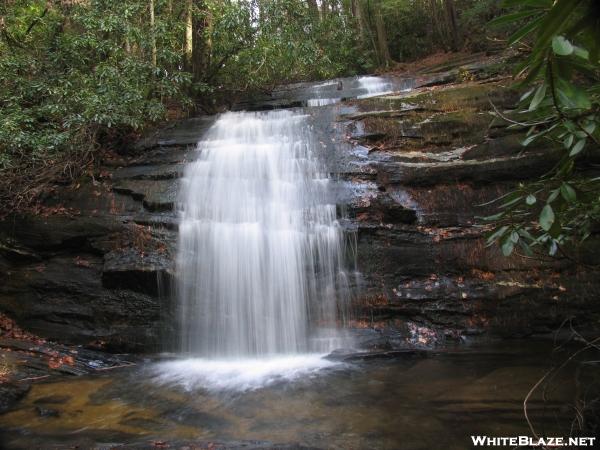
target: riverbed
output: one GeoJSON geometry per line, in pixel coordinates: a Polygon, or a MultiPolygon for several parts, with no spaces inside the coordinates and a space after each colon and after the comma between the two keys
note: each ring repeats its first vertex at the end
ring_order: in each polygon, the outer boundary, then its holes
{"type": "MultiPolygon", "coordinates": [[[[273,375],[264,385],[241,389],[163,382],[156,369],[166,361],[163,355],[129,369],[109,371],[104,374],[35,384],[27,396],[14,411],[0,417],[4,447],[13,449],[92,447],[107,448],[120,443],[147,448],[161,445],[182,448],[191,442],[217,445],[221,443],[229,448],[283,448],[274,444],[333,449],[470,449],[472,435],[507,436],[532,435],[523,410],[523,402],[531,388],[556,363],[563,360],[569,352],[553,352],[554,343],[549,340],[479,344],[441,351],[411,352],[391,358],[379,358],[372,354],[332,360],[330,364],[297,378],[273,375]]],[[[528,403],[528,414],[537,433],[547,436],[568,436],[574,416],[573,406],[579,395],[575,370],[569,366],[534,392],[528,403]]]]}

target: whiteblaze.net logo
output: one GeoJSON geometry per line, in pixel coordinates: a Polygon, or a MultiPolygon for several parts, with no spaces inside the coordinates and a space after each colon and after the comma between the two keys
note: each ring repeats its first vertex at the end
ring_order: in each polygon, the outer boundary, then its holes
{"type": "Polygon", "coordinates": [[[481,436],[471,436],[474,447],[490,447],[513,446],[546,447],[593,447],[596,439],[595,437],[557,437],[535,438],[527,436],[499,437],[481,436]]]}

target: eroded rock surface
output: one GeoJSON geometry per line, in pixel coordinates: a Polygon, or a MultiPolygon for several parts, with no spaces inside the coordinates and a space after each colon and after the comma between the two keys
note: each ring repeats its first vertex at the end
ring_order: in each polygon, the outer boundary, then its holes
{"type": "Polygon", "coordinates": [[[523,138],[489,113],[495,108],[503,112],[513,107],[519,96],[510,87],[510,80],[485,80],[416,90],[400,95],[389,95],[351,102],[354,107],[339,114],[338,134],[346,136],[351,146],[346,153],[362,149],[362,159],[352,162],[356,170],[345,169],[340,175],[354,187],[348,200],[351,228],[357,230],[357,265],[363,276],[363,291],[353,308],[359,312],[356,325],[376,332],[380,340],[369,334],[368,345],[385,348],[406,345],[429,345],[479,334],[517,336],[555,331],[567,318],[589,324],[598,317],[595,300],[600,292],[600,283],[596,282],[593,272],[564,259],[531,260],[516,255],[506,259],[497,248],[486,248],[484,235],[488,229],[476,218],[493,214],[495,206],[488,203],[508,191],[520,181],[537,177],[548,171],[558,160],[558,153],[546,143],[523,148],[520,144],[523,138]]]}
{"type": "MultiPolygon", "coordinates": [[[[553,331],[568,317],[585,322],[598,317],[594,300],[600,292],[600,286],[592,273],[565,260],[535,261],[518,257],[504,258],[496,248],[487,248],[478,216],[491,215],[495,206],[482,206],[511,189],[518,182],[542,175],[556,162],[558,155],[544,144],[521,148],[521,137],[489,113],[495,108],[501,111],[512,108],[519,95],[510,88],[511,80],[497,76],[497,71],[472,62],[463,68],[442,67],[435,73],[390,82],[395,94],[357,100],[332,99],[336,105],[309,109],[322,155],[334,178],[333,189],[341,213],[348,214],[343,224],[356,239],[357,268],[362,275],[360,294],[353,300],[351,324],[362,346],[385,351],[404,346],[429,346],[480,334],[516,336],[553,331]],[[452,84],[466,73],[471,81],[452,84]]],[[[0,222],[0,310],[15,318],[20,326],[46,338],[74,344],[100,343],[112,351],[154,351],[171,324],[169,316],[178,220],[174,210],[180,178],[194,146],[215,119],[203,117],[176,123],[139,141],[135,154],[106,161],[94,179],[68,188],[57,188],[37,214],[12,216],[0,222]]],[[[267,99],[255,99],[245,105],[254,109],[306,105],[311,99],[303,84],[279,90],[267,99]]],[[[331,90],[330,95],[344,95],[327,83],[313,88],[331,90]]]]}
{"type": "Polygon", "coordinates": [[[39,213],[10,216],[0,223],[0,310],[15,318],[22,327],[38,335],[65,343],[100,346],[110,351],[157,351],[163,331],[169,324],[164,314],[170,307],[174,249],[177,241],[177,219],[174,208],[179,182],[185,163],[196,143],[212,122],[213,118],[197,118],[175,124],[140,141],[137,150],[129,157],[105,161],[94,181],[86,181],[71,188],[60,188],[47,197],[39,213]]]}

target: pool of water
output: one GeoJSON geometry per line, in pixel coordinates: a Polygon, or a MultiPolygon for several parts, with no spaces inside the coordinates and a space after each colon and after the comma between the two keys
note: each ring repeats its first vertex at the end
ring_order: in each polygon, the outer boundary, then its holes
{"type": "MultiPolygon", "coordinates": [[[[16,409],[0,417],[2,449],[63,448],[76,445],[86,448],[105,443],[134,443],[202,441],[231,441],[252,440],[300,444],[317,448],[340,449],[471,449],[471,435],[513,436],[531,434],[523,414],[523,398],[550,366],[553,345],[549,342],[515,342],[474,347],[422,355],[317,364],[311,359],[312,368],[293,377],[282,376],[275,366],[261,368],[255,361],[250,375],[241,367],[206,366],[197,359],[195,369],[183,361],[150,361],[134,368],[85,377],[62,379],[36,384],[16,409]],[[252,378],[257,374],[265,375],[269,382],[249,384],[243,390],[231,385],[207,385],[205,381],[212,370],[216,380],[252,378]],[[180,378],[163,376],[179,372],[180,378]],[[196,378],[196,383],[181,383],[196,378]]],[[[572,406],[578,394],[574,371],[566,368],[546,388],[538,391],[529,402],[530,419],[540,435],[567,436],[574,416],[572,406]]]]}

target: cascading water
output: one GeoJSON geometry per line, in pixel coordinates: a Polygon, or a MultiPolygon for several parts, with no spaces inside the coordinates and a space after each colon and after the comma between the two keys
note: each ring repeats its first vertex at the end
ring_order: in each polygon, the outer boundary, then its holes
{"type": "MultiPolygon", "coordinates": [[[[188,165],[183,180],[179,250],[177,262],[181,351],[208,359],[203,366],[222,371],[225,378],[239,379],[242,370],[249,371],[248,362],[263,358],[282,357],[286,367],[298,372],[298,365],[311,365],[302,354],[331,351],[336,341],[323,338],[323,329],[335,329],[340,304],[347,292],[344,264],[344,236],[336,217],[336,205],[329,197],[329,179],[320,164],[315,151],[316,144],[307,115],[289,111],[275,111],[264,113],[227,113],[222,115],[198,146],[198,159],[188,165]]],[[[180,361],[179,371],[191,369],[180,361]]],[[[281,367],[270,363],[275,371],[281,367]]]]}
{"type": "Polygon", "coordinates": [[[363,92],[366,91],[367,92],[357,96],[357,98],[367,98],[378,95],[383,95],[388,94],[393,92],[393,87],[391,82],[385,79],[380,77],[368,76],[364,76],[358,78],[359,87],[363,92]]]}

